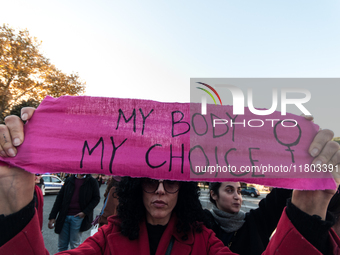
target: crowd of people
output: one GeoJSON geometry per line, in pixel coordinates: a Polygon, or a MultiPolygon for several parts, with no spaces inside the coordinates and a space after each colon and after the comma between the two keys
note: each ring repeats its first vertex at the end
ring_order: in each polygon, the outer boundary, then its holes
{"type": "MultiPolygon", "coordinates": [[[[56,200],[49,218],[49,226],[59,234],[59,254],[140,254],[144,255],[183,254],[270,254],[340,254],[340,240],[338,236],[339,196],[336,190],[323,190],[307,191],[275,189],[259,203],[259,208],[248,213],[241,211],[242,197],[240,193],[240,183],[236,182],[210,183],[209,188],[213,208],[209,211],[203,209],[199,199],[200,190],[196,182],[124,177],[111,179],[107,187],[98,232],[79,245],[79,233],[88,229],[93,219],[93,208],[99,203],[99,183],[89,175],[78,174],[66,181],[56,200]],[[68,218],[77,218],[77,234],[75,238],[71,238],[68,218]],[[64,250],[70,242],[72,250],[64,250]]],[[[41,233],[39,218],[36,212],[36,199],[34,199],[34,175],[14,167],[0,166],[0,254],[47,254],[41,233]],[[32,185],[27,180],[32,179],[32,185]]],[[[340,163],[339,145],[332,141],[332,132],[328,130],[321,130],[310,144],[309,152],[314,158],[328,164],[336,165],[340,163]]],[[[25,140],[21,120],[13,115],[6,119],[6,125],[1,125],[0,152],[2,156],[11,156],[7,150],[16,151],[16,147],[25,140]]],[[[35,110],[26,107],[23,111],[25,119],[29,119],[35,110]]]]}

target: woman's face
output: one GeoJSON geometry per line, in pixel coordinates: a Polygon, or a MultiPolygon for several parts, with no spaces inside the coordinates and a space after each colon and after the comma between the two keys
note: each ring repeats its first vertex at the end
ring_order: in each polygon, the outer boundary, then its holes
{"type": "Polygon", "coordinates": [[[215,192],[211,191],[210,192],[212,197],[216,202],[216,204],[217,208],[223,211],[230,213],[236,213],[240,211],[242,203],[241,188],[240,183],[238,182],[223,182],[220,187],[219,190],[219,195],[213,193],[215,192]]]}
{"type": "Polygon", "coordinates": [[[178,191],[172,194],[167,192],[164,187],[162,180],[159,184],[157,190],[151,193],[147,193],[143,188],[143,202],[146,209],[146,214],[147,222],[153,225],[166,225],[169,221],[173,210],[176,205],[178,197],[178,191]]]}
{"type": "Polygon", "coordinates": [[[43,177],[40,175],[36,175],[35,178],[35,183],[40,183],[40,179],[43,177]]]}

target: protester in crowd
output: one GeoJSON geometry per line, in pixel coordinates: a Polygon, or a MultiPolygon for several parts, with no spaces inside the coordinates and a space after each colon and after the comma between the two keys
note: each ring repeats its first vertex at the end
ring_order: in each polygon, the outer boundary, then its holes
{"type": "Polygon", "coordinates": [[[36,174],[35,180],[35,184],[41,189],[42,189],[44,184],[44,180],[40,174],[36,174]]]}
{"type": "Polygon", "coordinates": [[[78,174],[68,178],[57,196],[49,217],[48,227],[52,230],[55,226],[55,233],[59,234],[58,237],[58,252],[67,250],[69,245],[72,250],[80,245],[82,232],[86,231],[91,228],[91,223],[93,220],[93,211],[99,202],[100,200],[99,190],[97,182],[90,174],[78,174]]]}
{"type": "MultiPolygon", "coordinates": [[[[251,210],[247,213],[241,210],[242,201],[241,186],[239,182],[213,182],[209,184],[210,200],[213,205],[212,210],[204,210],[210,219],[209,227],[214,231],[219,239],[234,252],[242,255],[251,254],[257,255],[262,253],[267,247],[270,237],[277,226],[283,210],[287,203],[287,199],[291,197],[292,190],[280,189],[274,189],[266,197],[260,201],[259,206],[256,210],[251,210]]],[[[312,143],[309,149],[312,151],[314,144],[312,143]]],[[[336,147],[336,143],[329,145],[336,147]]]]}
{"type": "Polygon", "coordinates": [[[340,186],[339,186],[337,191],[332,198],[328,206],[328,211],[332,213],[335,219],[335,223],[333,227],[332,227],[339,237],[340,235],[340,186]]]}
{"type": "Polygon", "coordinates": [[[101,187],[103,180],[102,176],[103,175],[99,174],[96,179],[98,183],[99,189],[101,187]]]}
{"type": "Polygon", "coordinates": [[[116,215],[117,213],[117,208],[119,203],[118,201],[118,197],[116,192],[116,188],[121,178],[121,177],[117,176],[113,176],[108,180],[107,185],[106,192],[105,190],[104,197],[105,197],[103,206],[102,213],[98,219],[99,227],[101,227],[108,224],[108,219],[106,219],[110,216],[116,215]]]}
{"type": "MultiPolygon", "coordinates": [[[[159,180],[125,178],[120,183],[118,189],[119,202],[118,215],[109,219],[109,225],[101,228],[94,236],[89,238],[79,248],[60,254],[165,254],[168,249],[172,250],[172,254],[232,254],[212,232],[198,222],[204,221],[204,213],[199,202],[197,185],[189,182],[182,182],[159,180]]],[[[335,191],[300,191],[294,190],[291,202],[283,213],[275,234],[268,245],[264,254],[319,254],[327,246],[331,254],[339,251],[340,239],[332,232],[328,232],[332,223],[326,219],[327,206],[335,191]],[[307,233],[302,226],[306,224],[314,226],[307,233]]],[[[33,188],[28,184],[24,186],[22,180],[31,178],[31,174],[20,169],[3,166],[0,169],[0,214],[5,214],[0,219],[0,227],[12,226],[11,231],[0,231],[0,253],[26,251],[26,254],[41,254],[44,249],[41,233],[37,233],[37,217],[32,209],[33,188]],[[6,184],[6,176],[13,178],[11,189],[6,184]],[[16,243],[21,243],[20,248],[16,243]],[[9,195],[11,200],[7,199],[9,195]]],[[[335,165],[339,163],[339,148],[329,144],[328,132],[323,130],[315,137],[312,148],[319,148],[317,160],[326,160],[335,165]]],[[[22,129],[19,122],[12,118],[7,119],[7,126],[0,127],[5,137],[11,137],[10,141],[17,141],[16,138],[20,139],[19,143],[13,142],[18,146],[24,139],[22,129]]],[[[1,150],[7,153],[9,149],[16,150],[12,143],[8,144],[0,137],[1,150]]],[[[25,112],[29,117],[31,113],[25,112]]]]}
{"type": "Polygon", "coordinates": [[[74,175],[75,174],[66,173],[65,176],[64,181],[65,181],[70,177],[74,175]]]}
{"type": "Polygon", "coordinates": [[[41,188],[41,181],[42,179],[42,183],[44,183],[43,180],[40,175],[36,175],[35,178],[34,194],[35,208],[36,208],[39,220],[40,229],[42,232],[43,218],[43,207],[44,203],[43,194],[41,188]]]}
{"type": "Polygon", "coordinates": [[[210,200],[214,207],[210,211],[206,210],[205,211],[211,222],[210,226],[220,240],[234,252],[242,255],[255,254],[253,255],[261,254],[266,248],[268,244],[270,236],[277,226],[283,210],[287,203],[287,199],[291,197],[292,191],[284,189],[274,189],[265,198],[260,201],[258,208],[247,213],[241,210],[242,201],[241,186],[239,182],[213,182],[209,184],[210,196],[210,200]]]}

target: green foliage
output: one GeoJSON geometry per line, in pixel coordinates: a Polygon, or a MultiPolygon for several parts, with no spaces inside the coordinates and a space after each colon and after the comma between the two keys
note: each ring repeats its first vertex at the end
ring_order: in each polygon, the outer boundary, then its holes
{"type": "Polygon", "coordinates": [[[22,101],[18,104],[14,105],[9,113],[9,115],[16,115],[20,117],[21,117],[21,109],[24,107],[32,107],[37,108],[39,106],[40,102],[34,99],[30,99],[26,101],[22,101]]]}
{"type": "Polygon", "coordinates": [[[41,102],[46,95],[57,97],[64,95],[79,95],[84,93],[85,87],[85,82],[81,81],[77,73],[69,75],[63,73],[59,70],[45,57],[40,52],[40,47],[41,43],[34,37],[30,37],[28,30],[19,30],[18,32],[4,24],[3,26],[0,26],[0,124],[4,117],[8,115],[14,106],[27,102],[41,102]]]}

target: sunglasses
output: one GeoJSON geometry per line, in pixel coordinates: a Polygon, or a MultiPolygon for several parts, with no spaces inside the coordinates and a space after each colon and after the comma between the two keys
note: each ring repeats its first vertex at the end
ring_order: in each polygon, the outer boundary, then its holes
{"type": "Polygon", "coordinates": [[[147,193],[155,193],[158,188],[160,183],[163,183],[164,190],[168,193],[172,194],[177,193],[180,187],[180,183],[178,181],[164,180],[157,180],[145,178],[142,181],[142,189],[147,193]]]}

